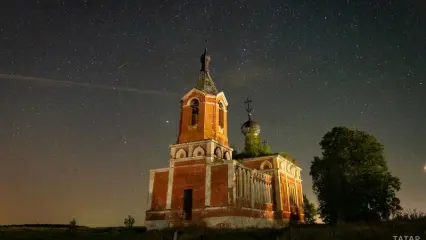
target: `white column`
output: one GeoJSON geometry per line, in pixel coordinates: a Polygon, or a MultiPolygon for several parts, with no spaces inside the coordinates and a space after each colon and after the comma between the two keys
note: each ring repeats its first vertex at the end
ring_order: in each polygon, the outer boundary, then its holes
{"type": "Polygon", "coordinates": [[[246,192],[246,173],[245,169],[242,168],[242,175],[243,179],[242,177],[243,188],[243,192],[242,197],[245,198],[247,190],[246,192]]]}
{"type": "Polygon", "coordinates": [[[269,186],[267,183],[265,188],[266,196],[266,203],[269,203],[270,202],[269,197],[269,186]]]}
{"type": "Polygon", "coordinates": [[[287,199],[288,203],[288,207],[287,211],[291,212],[290,211],[290,194],[288,186],[289,186],[287,174],[287,172],[286,170],[285,177],[286,181],[285,188],[286,186],[287,199]]]}
{"type": "Polygon", "coordinates": [[[211,202],[211,166],[212,165],[208,164],[206,166],[206,171],[205,188],[205,206],[210,206],[211,202]]]}
{"type": "Polygon", "coordinates": [[[206,154],[208,163],[209,162],[213,162],[214,154],[214,150],[215,146],[214,142],[210,141],[207,143],[206,150],[206,154]]]}
{"type": "Polygon", "coordinates": [[[169,167],[168,184],[167,194],[166,205],[166,209],[171,209],[172,192],[173,186],[174,170],[174,166],[170,168],[169,167]]]}
{"type": "Polygon", "coordinates": [[[296,182],[296,178],[294,184],[295,194],[295,198],[296,206],[299,206],[298,192],[296,182]]]}
{"type": "Polygon", "coordinates": [[[188,150],[188,157],[193,157],[193,155],[194,145],[189,145],[188,150]]]}
{"type": "Polygon", "coordinates": [[[242,195],[242,189],[243,191],[242,186],[242,179],[243,181],[242,176],[242,171],[241,167],[238,167],[238,175],[239,189],[239,193],[238,197],[241,197],[242,195]]]}
{"type": "Polygon", "coordinates": [[[150,210],[152,207],[153,189],[154,185],[155,173],[154,171],[150,171],[149,185],[149,189],[147,205],[147,210],[150,210]]]}
{"type": "Polygon", "coordinates": [[[247,170],[245,170],[245,198],[248,199],[249,199],[250,194],[249,196],[250,179],[250,172],[247,170]]]}
{"type": "Polygon", "coordinates": [[[260,203],[260,187],[259,180],[256,179],[256,200],[257,198],[256,202],[259,203],[260,203]]]}
{"type": "Polygon", "coordinates": [[[232,189],[232,195],[229,192],[228,195],[228,204],[235,204],[236,196],[235,179],[235,169],[233,161],[229,163],[228,164],[228,188],[232,189]],[[232,198],[230,197],[232,196],[232,198]]]}
{"type": "Polygon", "coordinates": [[[254,208],[255,198],[254,180],[254,175],[252,174],[254,174],[251,170],[250,179],[251,195],[251,208],[254,208]]]}
{"type": "Polygon", "coordinates": [[[302,197],[301,195],[302,202],[302,205],[304,205],[303,192],[302,184],[299,179],[300,186],[301,190],[300,188],[301,192],[302,197]]]}
{"type": "Polygon", "coordinates": [[[268,187],[268,193],[269,199],[269,203],[272,203],[271,186],[271,184],[269,184],[268,187]]]}
{"type": "Polygon", "coordinates": [[[257,182],[255,178],[253,178],[253,186],[254,192],[253,190],[254,199],[254,203],[257,203],[257,182]]]}
{"type": "Polygon", "coordinates": [[[282,210],[283,208],[282,202],[283,194],[284,194],[281,190],[281,177],[280,170],[276,170],[274,171],[275,183],[275,189],[274,189],[276,194],[275,197],[276,209],[278,210],[282,210]]]}

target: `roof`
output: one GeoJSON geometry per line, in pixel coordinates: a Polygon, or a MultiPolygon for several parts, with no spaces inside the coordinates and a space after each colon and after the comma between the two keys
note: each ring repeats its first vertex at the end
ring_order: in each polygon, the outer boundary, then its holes
{"type": "Polygon", "coordinates": [[[211,94],[216,95],[218,94],[218,90],[217,90],[213,81],[209,73],[210,69],[210,66],[211,56],[207,54],[207,49],[205,49],[203,55],[202,54],[200,58],[201,66],[201,70],[197,84],[195,88],[202,91],[211,94]]]}
{"type": "Polygon", "coordinates": [[[213,95],[217,95],[218,93],[218,91],[209,73],[210,72],[207,72],[201,71],[199,77],[197,84],[195,88],[199,90],[213,95]]]}

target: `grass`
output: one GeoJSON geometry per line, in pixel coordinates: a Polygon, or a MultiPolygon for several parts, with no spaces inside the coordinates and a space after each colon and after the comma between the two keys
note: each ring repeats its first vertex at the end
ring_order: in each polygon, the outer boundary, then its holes
{"type": "MultiPolygon", "coordinates": [[[[309,225],[301,225],[278,230],[264,229],[225,230],[197,228],[190,228],[180,229],[179,240],[194,240],[199,239],[210,240],[266,240],[264,239],[281,240],[287,239],[296,240],[301,239],[305,240],[314,239],[342,239],[347,240],[358,239],[394,239],[393,236],[420,236],[420,239],[426,239],[426,219],[417,219],[413,220],[395,220],[387,222],[371,224],[342,224],[332,227],[323,224],[309,225]]],[[[77,227],[75,231],[70,231],[67,225],[57,225],[53,226],[45,225],[19,225],[14,226],[6,226],[0,227],[0,240],[86,240],[125,240],[129,239],[166,240],[172,240],[175,229],[169,229],[158,231],[153,231],[145,232],[145,228],[141,227],[126,228],[122,227],[99,228],[77,227]]]]}

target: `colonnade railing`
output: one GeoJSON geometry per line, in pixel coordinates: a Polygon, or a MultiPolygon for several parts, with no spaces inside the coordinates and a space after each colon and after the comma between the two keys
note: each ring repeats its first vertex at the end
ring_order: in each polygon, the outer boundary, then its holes
{"type": "Polygon", "coordinates": [[[258,170],[250,169],[240,164],[235,165],[236,185],[236,196],[237,200],[245,200],[251,203],[251,207],[254,208],[257,204],[257,206],[265,204],[272,204],[273,200],[273,195],[272,176],[264,173],[258,170]]]}

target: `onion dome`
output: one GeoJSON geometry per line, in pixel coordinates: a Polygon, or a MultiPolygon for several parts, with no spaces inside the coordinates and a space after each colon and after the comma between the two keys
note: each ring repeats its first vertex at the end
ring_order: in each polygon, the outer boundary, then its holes
{"type": "Polygon", "coordinates": [[[241,130],[242,134],[246,136],[249,133],[251,133],[257,136],[258,135],[260,134],[260,126],[257,122],[250,119],[244,123],[241,127],[241,130]]]}
{"type": "Polygon", "coordinates": [[[253,110],[250,106],[251,100],[247,98],[247,99],[244,103],[248,104],[247,105],[246,111],[247,111],[249,119],[241,126],[241,131],[243,135],[247,136],[248,133],[251,133],[257,136],[258,135],[260,134],[260,125],[256,122],[252,120],[251,121],[251,117],[253,110]]]}

